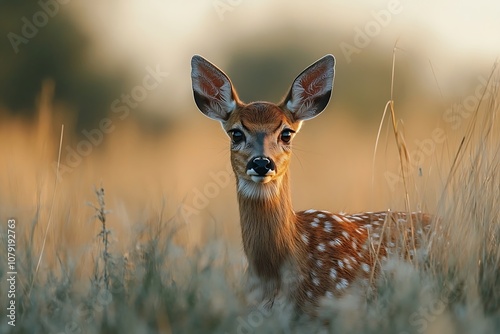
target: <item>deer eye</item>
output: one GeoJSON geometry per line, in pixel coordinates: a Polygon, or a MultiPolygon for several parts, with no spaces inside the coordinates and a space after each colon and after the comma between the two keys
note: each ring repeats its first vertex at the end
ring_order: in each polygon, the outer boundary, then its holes
{"type": "Polygon", "coordinates": [[[283,141],[285,143],[289,143],[292,137],[292,133],[295,133],[292,130],[286,129],[281,132],[280,137],[281,141],[283,141]]]}
{"type": "Polygon", "coordinates": [[[233,129],[235,130],[230,130],[229,133],[233,144],[238,144],[244,141],[245,139],[245,137],[242,131],[237,129],[233,129]]]}

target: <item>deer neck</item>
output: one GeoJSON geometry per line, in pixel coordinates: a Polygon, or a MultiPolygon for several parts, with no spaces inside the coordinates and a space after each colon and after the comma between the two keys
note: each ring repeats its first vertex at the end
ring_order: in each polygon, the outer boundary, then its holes
{"type": "Polygon", "coordinates": [[[248,259],[250,270],[263,279],[279,279],[283,264],[288,260],[293,260],[298,256],[297,219],[292,207],[291,195],[289,185],[288,171],[281,179],[274,180],[265,185],[249,184],[242,185],[242,181],[238,181],[238,196],[243,245],[248,259]],[[244,189],[245,186],[254,187],[253,192],[248,189],[244,189]],[[260,196],[256,196],[260,190],[260,196]]]}

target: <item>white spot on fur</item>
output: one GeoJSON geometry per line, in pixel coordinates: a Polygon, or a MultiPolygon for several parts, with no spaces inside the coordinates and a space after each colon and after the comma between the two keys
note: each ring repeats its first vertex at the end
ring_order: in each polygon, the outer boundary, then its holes
{"type": "Polygon", "coordinates": [[[314,278],[312,282],[313,282],[314,285],[319,286],[320,282],[318,278],[314,278]]]}
{"type": "Polygon", "coordinates": [[[330,222],[326,221],[324,224],[324,231],[327,232],[331,232],[332,230],[332,224],[330,222]]]}
{"type": "Polygon", "coordinates": [[[332,268],[330,270],[330,276],[332,279],[336,279],[337,277],[337,273],[336,269],[332,268]]]}
{"type": "Polygon", "coordinates": [[[318,267],[322,267],[323,263],[321,260],[317,260],[316,264],[318,267]]]}
{"type": "Polygon", "coordinates": [[[370,267],[369,265],[365,263],[361,263],[361,267],[364,272],[369,273],[370,271],[370,267]]]}
{"type": "Polygon", "coordinates": [[[335,239],[329,242],[330,246],[334,247],[339,246],[343,243],[342,242],[341,239],[337,238],[335,238],[335,239]]]}
{"type": "Polygon", "coordinates": [[[339,217],[336,215],[332,215],[332,218],[338,222],[340,223],[344,221],[339,217]]]}
{"type": "Polygon", "coordinates": [[[325,251],[325,247],[324,243],[320,243],[317,247],[317,249],[321,252],[325,251]]]}
{"type": "Polygon", "coordinates": [[[344,264],[342,260],[338,260],[338,264],[339,268],[344,268],[344,264]]]}
{"type": "Polygon", "coordinates": [[[318,210],[310,209],[308,211],[307,209],[304,213],[308,214],[313,213],[314,213],[318,210]]]}
{"type": "Polygon", "coordinates": [[[304,234],[302,234],[301,237],[302,241],[307,245],[309,241],[308,237],[304,234]]]}
{"type": "Polygon", "coordinates": [[[336,289],[339,290],[339,291],[344,289],[347,288],[349,283],[348,282],[346,279],[342,278],[343,279],[340,279],[338,283],[336,285],[336,289]]]}
{"type": "Polygon", "coordinates": [[[346,259],[345,257],[344,262],[345,263],[347,268],[352,270],[353,268],[351,265],[350,261],[347,257],[346,259]]]}
{"type": "Polygon", "coordinates": [[[333,298],[333,293],[331,291],[327,291],[325,294],[326,297],[330,299],[333,298]]]}
{"type": "Polygon", "coordinates": [[[346,231],[342,231],[342,235],[347,239],[349,239],[350,236],[348,232],[346,231]]]}
{"type": "Polygon", "coordinates": [[[316,217],[321,218],[326,218],[326,215],[322,213],[320,213],[316,215],[318,216],[316,217]]]}
{"type": "Polygon", "coordinates": [[[313,296],[313,295],[312,291],[308,290],[310,291],[307,291],[307,296],[308,298],[312,298],[313,296]]]}

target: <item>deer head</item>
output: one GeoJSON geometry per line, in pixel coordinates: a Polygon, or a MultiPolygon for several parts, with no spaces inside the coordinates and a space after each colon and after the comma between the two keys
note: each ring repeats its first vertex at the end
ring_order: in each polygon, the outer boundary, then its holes
{"type": "Polygon", "coordinates": [[[238,193],[249,198],[267,198],[278,195],[289,167],[292,140],[301,127],[302,121],[316,117],[325,109],[330,99],[333,85],[335,58],[331,55],[327,55],[312,64],[296,77],[284,99],[278,104],[262,102],[243,103],[239,98],[228,76],[221,70],[201,56],[195,55],[192,59],[192,85],[196,104],[202,113],[210,118],[221,122],[223,128],[231,140],[231,163],[237,179],[238,193]]]}

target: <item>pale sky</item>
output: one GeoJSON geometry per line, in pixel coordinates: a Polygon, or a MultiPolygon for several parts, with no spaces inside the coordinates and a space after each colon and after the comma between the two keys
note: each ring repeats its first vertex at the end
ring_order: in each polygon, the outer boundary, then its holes
{"type": "Polygon", "coordinates": [[[378,24],[380,29],[370,40],[369,48],[385,48],[391,50],[397,39],[403,48],[411,49],[434,63],[441,71],[441,75],[456,80],[457,69],[480,68],[480,64],[491,64],[500,54],[500,2],[492,0],[417,0],[370,0],[350,2],[342,0],[319,1],[211,0],[148,0],[108,1],[88,0],[67,5],[85,29],[95,37],[96,41],[92,55],[105,70],[117,64],[130,63],[131,71],[140,75],[145,66],[159,64],[170,73],[175,84],[169,86],[169,91],[177,98],[183,99],[188,83],[189,60],[193,54],[205,55],[223,68],[228,56],[227,50],[250,44],[258,48],[258,36],[262,36],[269,42],[279,44],[283,34],[292,36],[302,29],[314,30],[314,36],[298,39],[297,43],[307,48],[318,48],[318,58],[325,53],[336,52],[339,58],[339,44],[343,42],[355,46],[356,31],[368,29],[372,25],[378,24]],[[392,11],[386,24],[377,23],[376,13],[392,11]],[[303,44],[310,40],[319,41],[314,44],[303,44]],[[340,35],[341,39],[331,37],[340,35]]]}

